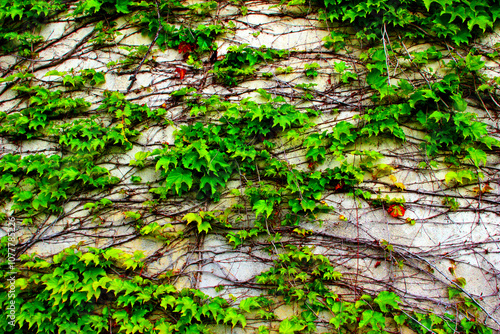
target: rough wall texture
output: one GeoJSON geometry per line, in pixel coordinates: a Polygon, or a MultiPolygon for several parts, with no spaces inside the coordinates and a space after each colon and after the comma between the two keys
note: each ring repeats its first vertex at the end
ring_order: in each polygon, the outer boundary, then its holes
{"type": "MultiPolygon", "coordinates": [[[[351,302],[363,295],[376,295],[381,291],[395,292],[407,310],[462,316],[472,314],[495,330],[499,330],[500,233],[498,147],[493,144],[499,129],[495,83],[475,96],[473,73],[459,95],[464,99],[452,100],[453,89],[443,88],[439,97],[435,85],[449,79],[453,64],[475,56],[484,82],[500,74],[495,58],[497,34],[490,32],[475,40],[476,54],[434,40],[404,39],[396,28],[370,41],[355,39],[356,27],[320,20],[314,3],[297,6],[266,2],[219,2],[206,9],[164,11],[163,18],[178,34],[170,32],[171,46],[162,37],[163,31],[142,22],[139,12],[74,18],[65,12],[45,24],[39,34],[44,40],[22,54],[6,53],[0,57],[2,77],[24,72],[24,77],[10,78],[1,84],[2,133],[1,148],[3,175],[1,181],[3,213],[16,219],[16,255],[36,253],[47,259],[69,247],[84,251],[89,246],[103,249],[114,246],[128,253],[144,252],[142,276],[154,280],[167,274],[173,286],[197,288],[211,296],[220,295],[235,304],[243,298],[265,294],[274,282],[255,278],[275,265],[273,261],[294,247],[326,256],[341,278],[328,280],[328,290],[351,302]],[[448,133],[450,144],[429,149],[443,125],[458,113],[475,112],[480,129],[460,137],[455,129],[448,133]],[[57,156],[70,159],[59,165],[60,175],[46,178],[34,155],[57,156]],[[72,105],[47,107],[47,116],[26,115],[25,120],[10,116],[43,104],[37,98],[54,101],[73,99],[72,105]],[[233,136],[244,138],[248,152],[212,140],[237,123],[233,136]],[[184,127],[198,124],[222,126],[199,140],[184,127]],[[249,131],[234,120],[248,113],[245,121],[266,124],[267,132],[249,131]],[[406,100],[412,108],[398,107],[400,118],[384,116],[391,105],[399,105],[406,100]],[[47,98],[49,93],[16,88],[24,84],[61,92],[47,98]],[[52,196],[63,183],[58,200],[48,200],[42,188],[51,183],[52,196]],[[284,111],[268,118],[266,108],[256,110],[251,101],[284,111]],[[103,80],[92,71],[82,83],[73,78],[89,68],[103,73],[103,80]],[[331,170],[335,174],[316,190],[308,188],[331,170]],[[233,68],[223,71],[230,54],[236,55],[233,68]],[[370,77],[381,62],[387,71],[378,71],[379,82],[370,77]],[[449,114],[440,109],[439,98],[453,109],[449,114]],[[79,178],[83,175],[102,178],[94,183],[79,178]],[[385,93],[376,85],[382,81],[390,85],[385,93]],[[473,300],[481,306],[473,312],[467,303],[473,300]],[[429,127],[418,120],[425,113],[429,127]],[[25,168],[25,175],[15,174],[17,168],[25,168]],[[417,97],[412,92],[429,87],[417,97]],[[199,155],[183,160],[191,151],[199,155]],[[469,139],[471,145],[458,148],[469,139]],[[180,157],[167,152],[178,150],[180,157]],[[183,33],[182,27],[194,28],[183,33]]],[[[279,321],[302,313],[300,295],[291,296],[292,304],[277,289],[274,314],[279,321]]],[[[336,331],[331,314],[323,312],[316,322],[317,331],[336,331]]],[[[264,322],[255,314],[242,331],[253,332],[264,322]]],[[[315,275],[308,273],[308,278],[291,280],[291,285],[301,286],[315,275]]],[[[287,333],[276,320],[268,328],[287,333]]],[[[215,333],[241,330],[214,326],[215,333]]],[[[156,15],[154,6],[144,9],[156,15]]],[[[404,324],[397,330],[409,330],[404,324]]]]}

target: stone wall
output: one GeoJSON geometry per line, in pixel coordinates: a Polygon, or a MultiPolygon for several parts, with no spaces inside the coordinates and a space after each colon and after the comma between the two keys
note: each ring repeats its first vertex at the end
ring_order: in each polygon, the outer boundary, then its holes
{"type": "MultiPolygon", "coordinates": [[[[375,296],[381,291],[395,291],[405,309],[442,314],[468,315],[473,307],[466,306],[471,299],[479,304],[476,317],[498,331],[500,314],[499,292],[500,242],[498,147],[482,148],[488,159],[473,158],[466,149],[453,156],[453,148],[441,146],[436,152],[426,151],[431,137],[440,135],[420,126],[416,109],[421,108],[429,117],[434,110],[416,104],[414,112],[396,119],[397,127],[383,117],[385,110],[369,111],[411,100],[412,92],[404,92],[403,78],[413,90],[441,82],[452,69],[448,64],[465,59],[472,47],[454,48],[435,41],[402,39],[397,28],[367,42],[356,38],[356,27],[320,20],[315,4],[292,5],[254,1],[238,3],[217,2],[201,16],[202,9],[173,10],[163,19],[174,27],[192,27],[192,35],[200,24],[221,28],[206,51],[191,43],[173,46],[160,42],[162,33],[143,34],[134,11],[127,15],[117,13],[72,17],[75,4],[45,24],[39,33],[44,39],[25,54],[4,53],[0,58],[3,79],[14,73],[30,74],[24,78],[12,78],[1,83],[2,136],[0,156],[21,155],[18,160],[31,155],[79,157],[98,152],[90,161],[108,170],[103,177],[114,179],[102,187],[85,184],[78,177],[85,174],[77,165],[58,180],[70,184],[51,209],[34,189],[41,186],[41,172],[30,172],[3,187],[2,212],[16,219],[16,255],[35,253],[47,259],[69,247],[84,251],[89,247],[121,249],[128,253],[143,252],[141,276],[154,280],[166,274],[177,288],[196,288],[211,296],[222,296],[236,305],[243,298],[267,294],[271,284],[259,284],[256,276],[270,269],[278,254],[288,252],[285,246],[310,247],[313,253],[325,255],[342,278],[328,281],[328,289],[351,302],[366,294],[375,296]],[[274,122],[268,135],[253,133],[247,139],[248,147],[256,148],[255,169],[238,170],[240,164],[253,160],[226,149],[227,158],[232,160],[227,182],[200,186],[198,180],[176,183],[168,193],[150,191],[161,186],[174,167],[160,165],[163,148],[194,150],[189,138],[174,135],[183,126],[197,124],[222,124],[220,118],[231,101],[236,114],[244,115],[246,98],[259,104],[285,105],[309,116],[309,125],[295,121],[274,122]],[[259,211],[258,204],[244,191],[251,187],[280,190],[288,180],[264,175],[270,161],[258,156],[265,150],[298,178],[338,168],[352,165],[357,168],[350,180],[336,179],[325,189],[311,196],[312,209],[304,208],[303,190],[291,193],[290,188],[301,181],[288,179],[289,189],[280,194],[282,200],[259,211]],[[42,95],[13,88],[23,84],[62,91],[55,99],[86,99],[88,107],[69,106],[49,114],[50,124],[30,124],[25,134],[15,136],[15,131],[26,127],[22,120],[9,121],[8,116],[34,106],[42,95]],[[237,46],[243,55],[253,50],[287,50],[280,55],[270,52],[265,59],[254,56],[255,65],[235,65],[246,74],[231,70],[226,78],[220,76],[220,67],[237,46]],[[367,79],[377,61],[370,48],[382,45],[388,83],[398,91],[384,95],[367,79]],[[147,107],[160,116],[134,119],[102,105],[117,91],[138,110],[147,107]],[[93,121],[110,133],[67,135],[81,121],[93,121]],[[105,82],[74,83],[69,79],[87,69],[103,72],[105,82]],[[229,241],[239,231],[250,231],[258,220],[266,224],[257,233],[240,242],[229,241]],[[202,218],[207,227],[188,213],[212,212],[222,215],[226,209],[226,218],[202,218]],[[339,124],[352,123],[353,129],[338,130],[339,139],[328,137],[339,124]],[[12,190],[33,192],[24,202],[12,190]],[[286,222],[286,213],[301,216],[295,223],[286,222]],[[295,196],[302,209],[294,209],[289,201],[295,196]],[[99,136],[109,136],[102,144],[91,144],[99,136]],[[175,194],[177,187],[189,187],[179,196],[175,194]],[[312,134],[317,134],[317,142],[306,144],[312,134]],[[460,294],[449,299],[450,286],[460,294]],[[311,149],[325,149],[323,157],[311,149]],[[209,112],[195,112],[202,105],[209,112]],[[207,99],[216,94],[221,102],[207,99]],[[415,61],[426,52],[425,61],[415,61]],[[333,40],[339,31],[344,37],[333,40]]],[[[492,138],[498,138],[499,122],[495,88],[490,89],[488,101],[472,91],[461,90],[468,109],[454,106],[461,112],[474,112],[492,138]]],[[[479,71],[489,78],[497,78],[500,72],[495,58],[486,56],[496,51],[497,32],[486,32],[474,45],[485,64],[479,71]]],[[[289,304],[276,297],[276,319],[269,328],[279,331],[280,320],[301,314],[300,301],[289,304]]],[[[316,320],[319,332],[336,330],[327,313],[316,320]]],[[[253,334],[264,321],[254,317],[243,330],[253,334]]],[[[230,326],[213,327],[215,333],[233,332],[230,326]]],[[[266,122],[267,118],[255,114],[251,120],[266,122]]],[[[209,165],[218,158],[210,154],[209,165]]],[[[187,168],[186,162],[171,162],[187,168]]],[[[270,197],[261,197],[267,206],[270,197]]],[[[73,161],[63,166],[71,169],[73,161]]],[[[198,162],[206,158],[199,153],[198,162]]]]}

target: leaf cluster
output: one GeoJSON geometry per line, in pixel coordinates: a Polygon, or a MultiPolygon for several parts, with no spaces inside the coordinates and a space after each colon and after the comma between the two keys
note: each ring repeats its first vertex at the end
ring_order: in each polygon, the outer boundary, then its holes
{"type": "Polygon", "coordinates": [[[259,49],[250,48],[245,44],[238,46],[232,46],[228,48],[227,53],[222,60],[215,62],[212,72],[216,75],[217,81],[227,86],[236,86],[238,83],[238,78],[252,76],[256,70],[255,65],[262,62],[271,61],[277,58],[281,58],[287,56],[288,52],[284,50],[278,50],[262,47],[259,49]]]}
{"type": "MultiPolygon", "coordinates": [[[[196,333],[207,332],[210,327],[218,323],[245,327],[246,320],[239,310],[231,306],[222,298],[211,298],[197,289],[184,289],[179,291],[164,278],[161,282],[142,277],[139,271],[144,265],[142,252],[138,251],[131,255],[114,248],[100,249],[90,248],[84,253],[77,247],[71,247],[52,257],[51,261],[35,256],[24,255],[19,264],[23,271],[16,280],[17,293],[15,299],[17,313],[14,329],[9,323],[6,312],[0,315],[0,327],[4,332],[17,333],[52,333],[69,332],[104,333],[110,330],[126,333],[196,333]]],[[[4,283],[0,295],[0,305],[5,308],[10,303],[6,288],[8,283],[4,283]]],[[[6,277],[9,268],[4,261],[0,266],[1,277],[6,277]]]]}
{"type": "Polygon", "coordinates": [[[24,222],[32,222],[32,217],[44,211],[55,213],[62,212],[61,203],[74,195],[76,189],[84,190],[101,189],[117,183],[118,179],[110,175],[108,170],[95,164],[92,160],[85,156],[70,156],[62,158],[58,155],[47,156],[42,154],[25,156],[6,154],[0,160],[0,169],[2,173],[0,180],[0,192],[3,198],[13,203],[12,210],[26,217],[24,222]]]}
{"type": "Polygon", "coordinates": [[[488,29],[492,29],[499,16],[498,7],[499,3],[495,0],[477,1],[452,0],[448,1],[432,0],[391,1],[377,0],[359,1],[345,0],[324,0],[325,10],[322,15],[325,20],[341,22],[346,21],[355,26],[358,30],[356,37],[369,40],[375,40],[385,37],[384,32],[397,29],[402,32],[404,38],[424,38],[430,36],[440,39],[446,39],[458,45],[463,43],[467,44],[476,36],[488,29]]]}

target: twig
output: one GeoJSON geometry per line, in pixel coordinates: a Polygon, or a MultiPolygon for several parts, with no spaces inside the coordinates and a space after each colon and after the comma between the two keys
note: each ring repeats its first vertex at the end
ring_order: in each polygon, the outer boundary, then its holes
{"type": "Polygon", "coordinates": [[[389,71],[389,57],[387,51],[385,36],[387,36],[388,37],[386,28],[386,24],[384,24],[383,29],[382,36],[383,48],[384,46],[384,51],[386,58],[387,75],[388,79],[388,85],[391,86],[391,83],[389,71]]]}
{"type": "Polygon", "coordinates": [[[156,1],[156,6],[158,17],[158,29],[154,38],[147,51],[145,55],[135,70],[133,75],[129,77],[130,83],[127,89],[127,94],[131,89],[133,85],[137,79],[136,77],[138,73],[145,61],[149,55],[158,38],[160,33],[163,29],[161,18],[158,6],[158,4],[156,1]]]}
{"type": "MultiPolygon", "coordinates": [[[[423,261],[428,265],[434,270],[438,272],[452,285],[457,289],[464,293],[469,298],[485,313],[487,317],[493,320],[496,324],[500,326],[500,321],[499,321],[494,317],[482,306],[477,302],[473,296],[464,289],[458,284],[452,280],[447,277],[442,271],[431,263],[426,259],[416,254],[407,252],[402,248],[401,249],[401,253],[404,253],[406,256],[418,258],[419,260],[423,261]]],[[[398,248],[400,247],[395,246],[398,248]]]]}

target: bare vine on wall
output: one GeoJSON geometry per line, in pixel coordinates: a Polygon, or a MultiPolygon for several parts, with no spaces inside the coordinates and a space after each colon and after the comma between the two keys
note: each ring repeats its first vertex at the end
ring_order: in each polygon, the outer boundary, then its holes
{"type": "MultiPolygon", "coordinates": [[[[18,223],[16,246],[16,319],[13,327],[7,314],[0,315],[0,328],[13,333],[218,333],[239,327],[250,333],[364,332],[391,333],[408,329],[418,333],[491,333],[499,329],[499,244],[498,109],[498,60],[495,1],[470,2],[314,1],[217,1],[131,0],[54,1],[15,0],[14,4],[0,3],[1,75],[0,150],[0,220],[14,217],[18,223]]],[[[3,310],[11,302],[6,284],[0,295],[3,310]]],[[[1,277],[8,277],[8,261],[1,265],[1,277]]],[[[8,237],[2,238],[2,257],[6,257],[8,237]]]]}

